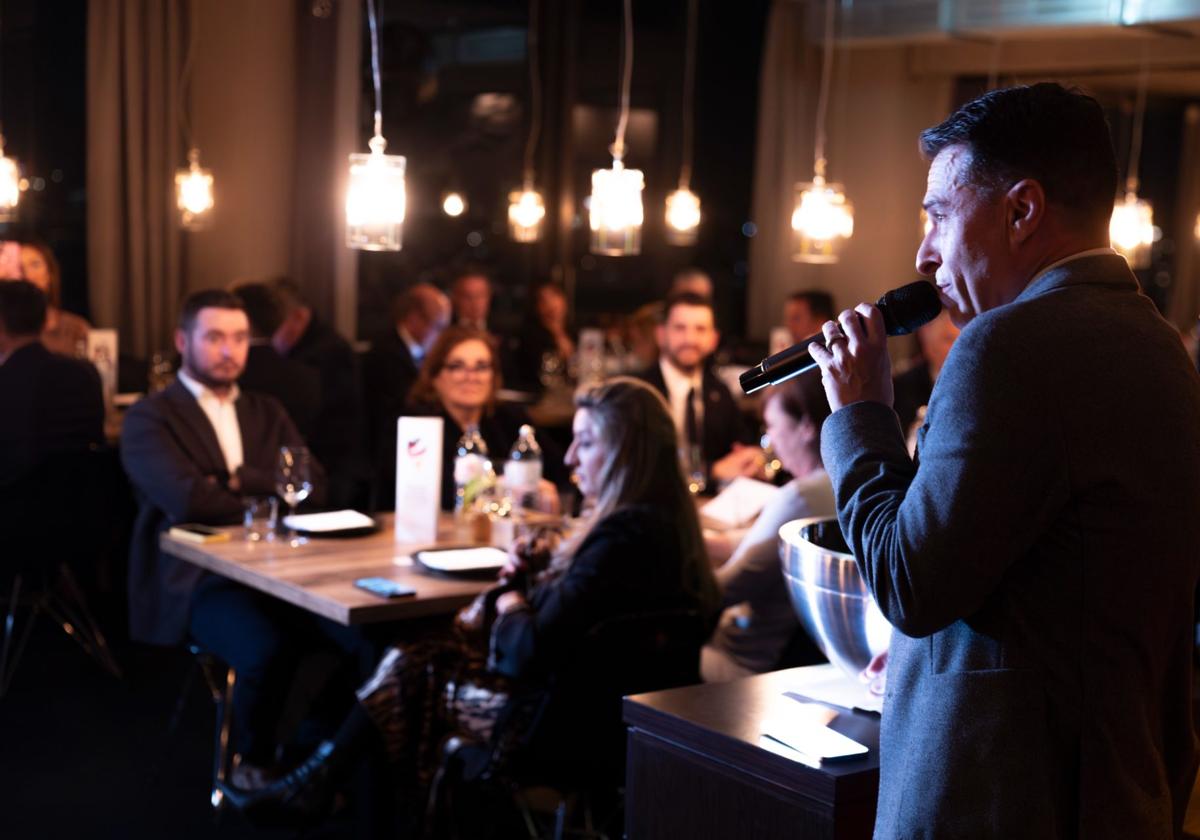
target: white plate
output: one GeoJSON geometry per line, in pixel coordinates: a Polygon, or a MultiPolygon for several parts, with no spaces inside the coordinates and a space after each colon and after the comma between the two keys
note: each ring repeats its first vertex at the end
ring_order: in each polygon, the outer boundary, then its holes
{"type": "Polygon", "coordinates": [[[448,574],[474,573],[497,570],[503,567],[507,559],[507,553],[498,547],[480,547],[449,549],[435,549],[417,552],[416,559],[420,564],[432,570],[448,574]]]}

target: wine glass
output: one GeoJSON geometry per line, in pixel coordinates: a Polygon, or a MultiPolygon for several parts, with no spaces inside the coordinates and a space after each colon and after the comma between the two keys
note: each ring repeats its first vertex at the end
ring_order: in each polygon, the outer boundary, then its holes
{"type": "MultiPolygon", "coordinates": [[[[298,504],[308,498],[313,490],[311,456],[307,448],[302,446],[285,446],[280,448],[275,481],[276,492],[289,505],[289,515],[294,516],[298,504]]],[[[298,534],[293,526],[288,526],[289,544],[294,547],[304,544],[306,540],[298,534]]]]}

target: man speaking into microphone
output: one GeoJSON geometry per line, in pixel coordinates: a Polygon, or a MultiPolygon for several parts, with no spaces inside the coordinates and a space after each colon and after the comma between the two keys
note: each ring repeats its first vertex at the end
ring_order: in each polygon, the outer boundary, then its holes
{"type": "Polygon", "coordinates": [[[1108,225],[1117,185],[1116,164],[1103,111],[1094,99],[1052,83],[988,92],[921,135],[921,151],[931,161],[924,204],[932,224],[917,254],[917,270],[931,278],[961,333],[935,385],[915,460],[909,458],[895,412],[883,320],[876,307],[863,303],[822,328],[827,348],[812,345],[833,413],[822,430],[823,460],[833,480],[842,528],[879,606],[894,628],[883,717],[876,838],[1166,838],[1178,836],[1198,763],[1191,705],[1194,593],[1200,570],[1200,382],[1175,331],[1156,312],[1122,257],[1109,249],[1108,225]]]}

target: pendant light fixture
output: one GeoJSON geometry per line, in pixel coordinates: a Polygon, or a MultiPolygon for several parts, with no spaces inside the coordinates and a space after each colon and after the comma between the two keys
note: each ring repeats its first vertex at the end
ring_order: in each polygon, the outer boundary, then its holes
{"type": "Polygon", "coordinates": [[[534,156],[540,133],[541,111],[541,93],[539,51],[539,0],[530,0],[526,49],[527,63],[530,75],[530,127],[524,150],[522,188],[509,192],[508,227],[511,238],[516,242],[529,243],[537,241],[540,237],[545,211],[544,199],[535,186],[534,167],[534,156]]]}
{"type": "Polygon", "coordinates": [[[683,147],[679,185],[666,199],[666,239],[671,244],[684,246],[696,243],[701,215],[701,203],[699,197],[690,190],[690,180],[692,165],[693,111],[697,16],[697,0],[688,0],[687,39],[685,54],[685,64],[683,106],[683,147]]]}
{"type": "Polygon", "coordinates": [[[18,164],[15,159],[5,156],[3,148],[4,138],[0,133],[0,222],[6,222],[11,220],[15,217],[20,196],[20,177],[18,164]]]}
{"type": "Polygon", "coordinates": [[[346,246],[356,249],[375,251],[399,251],[402,246],[402,227],[406,212],[405,157],[383,154],[388,143],[382,135],[382,107],[378,27],[376,16],[375,0],[365,0],[367,6],[372,55],[372,77],[374,92],[374,135],[368,143],[370,154],[354,153],[349,155],[349,184],[346,200],[346,246]]]}
{"type": "Polygon", "coordinates": [[[825,125],[834,47],[834,0],[826,0],[823,62],[816,118],[816,130],[814,150],[814,176],[812,181],[796,184],[795,199],[791,221],[794,237],[793,259],[800,262],[826,264],[838,262],[840,248],[853,232],[853,207],[846,197],[841,184],[826,182],[825,125]]]}
{"type": "Polygon", "coordinates": [[[185,230],[194,231],[206,229],[211,222],[213,208],[215,207],[214,178],[211,170],[200,166],[200,151],[194,141],[188,116],[190,95],[190,78],[198,30],[194,1],[188,4],[188,48],[180,75],[178,97],[180,121],[184,140],[188,147],[189,166],[177,169],[174,180],[177,206],[180,224],[185,230]]]}
{"type": "Polygon", "coordinates": [[[624,168],[625,137],[630,107],[630,92],[633,57],[633,33],[631,0],[624,0],[623,13],[623,53],[620,95],[620,113],[615,139],[610,149],[613,159],[612,168],[593,170],[589,215],[591,234],[591,252],[613,257],[640,254],[643,217],[642,193],[644,186],[643,171],[624,168]]]}
{"type": "Polygon", "coordinates": [[[462,216],[466,211],[468,206],[466,200],[461,193],[455,191],[451,191],[444,194],[442,201],[442,208],[444,213],[448,216],[454,218],[462,216]]]}
{"type": "MultiPolygon", "coordinates": [[[[20,197],[20,173],[18,164],[15,159],[5,156],[4,151],[4,137],[0,132],[0,222],[6,222],[15,218],[20,197]]],[[[0,34],[4,30],[0,26],[0,34]]],[[[2,86],[0,86],[0,93],[2,93],[2,86]]]]}
{"type": "Polygon", "coordinates": [[[1116,202],[1110,222],[1110,236],[1112,247],[1125,257],[1132,269],[1143,269],[1149,267],[1152,245],[1155,240],[1152,204],[1137,197],[1139,184],[1138,171],[1149,75],[1148,64],[1143,60],[1138,86],[1133,122],[1133,128],[1124,197],[1116,202]]]}

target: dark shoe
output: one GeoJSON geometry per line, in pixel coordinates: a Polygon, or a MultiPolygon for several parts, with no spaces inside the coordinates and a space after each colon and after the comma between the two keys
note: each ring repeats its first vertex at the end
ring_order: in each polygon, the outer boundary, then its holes
{"type": "Polygon", "coordinates": [[[244,814],[254,824],[266,826],[294,826],[314,824],[322,820],[330,811],[333,803],[335,782],[333,770],[336,763],[336,745],[330,741],[324,741],[307,760],[281,779],[257,790],[248,790],[224,783],[220,786],[228,802],[244,814]]]}

